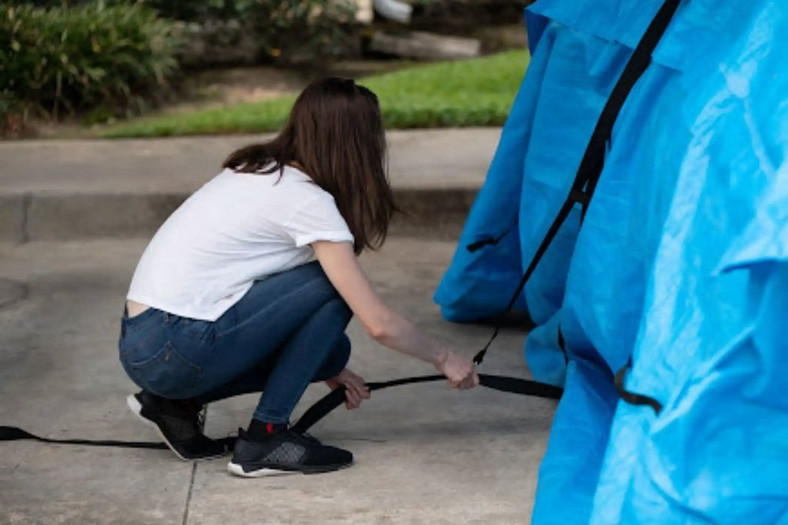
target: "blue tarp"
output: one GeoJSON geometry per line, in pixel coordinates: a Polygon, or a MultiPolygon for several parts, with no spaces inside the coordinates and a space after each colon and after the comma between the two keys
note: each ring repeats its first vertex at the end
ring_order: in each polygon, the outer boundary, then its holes
{"type": "MultiPolygon", "coordinates": [[[[782,1],[731,2],[684,0],[616,120],[602,176],[582,226],[577,209],[566,223],[525,290],[523,302],[537,324],[526,342],[526,359],[536,379],[565,385],[540,473],[532,523],[788,523],[788,336],[780,332],[788,317],[788,6],[782,1]],[[633,363],[625,388],[657,399],[665,406],[658,415],[649,407],[619,402],[612,376],[631,358],[633,363]],[[559,325],[566,342],[568,364],[556,343],[559,325]]],[[[566,195],[601,109],[634,47],[662,2],[653,0],[540,0],[527,13],[532,57],[483,187],[468,219],[456,255],[435,295],[446,319],[466,321],[492,316],[501,311],[566,195]],[[469,242],[506,233],[498,244],[470,253],[464,248],[469,242]]]]}

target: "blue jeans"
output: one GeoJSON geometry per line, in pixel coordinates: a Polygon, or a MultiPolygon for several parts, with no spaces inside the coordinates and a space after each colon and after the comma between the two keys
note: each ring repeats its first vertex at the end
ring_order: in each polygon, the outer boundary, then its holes
{"type": "Polygon", "coordinates": [[[214,322],[185,318],[152,308],[132,318],[123,315],[119,345],[121,363],[131,379],[143,389],[166,398],[177,399],[197,398],[202,404],[251,392],[263,392],[253,417],[264,422],[285,423],[310,382],[328,379],[336,375],[346,366],[350,353],[350,341],[344,332],[353,314],[328,280],[318,263],[313,262],[256,282],[240,301],[214,322]]]}

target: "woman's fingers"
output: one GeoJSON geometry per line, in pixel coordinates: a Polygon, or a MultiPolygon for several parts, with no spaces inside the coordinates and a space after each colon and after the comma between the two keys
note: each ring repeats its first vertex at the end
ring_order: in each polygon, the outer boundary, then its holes
{"type": "Polygon", "coordinates": [[[369,390],[362,378],[350,370],[346,368],[336,378],[349,390],[353,389],[359,396],[365,399],[369,399],[369,390]]]}
{"type": "Polygon", "coordinates": [[[348,409],[358,408],[363,400],[370,398],[370,392],[367,386],[362,383],[360,384],[354,384],[349,382],[345,384],[346,390],[346,405],[348,409]]]}
{"type": "Polygon", "coordinates": [[[469,389],[479,385],[479,378],[477,373],[472,368],[469,373],[460,379],[449,380],[450,385],[455,388],[462,390],[469,389]]]}
{"type": "Polygon", "coordinates": [[[362,396],[365,392],[368,398],[369,389],[364,382],[360,377],[356,376],[353,380],[349,382],[348,386],[352,387],[355,390],[362,396]]]}
{"type": "Polygon", "coordinates": [[[352,373],[351,373],[346,376],[345,381],[345,385],[349,390],[353,390],[356,395],[363,399],[369,399],[370,396],[369,389],[362,378],[352,373]]]}
{"type": "Polygon", "coordinates": [[[352,409],[354,404],[354,397],[352,391],[349,389],[346,390],[345,401],[345,405],[347,409],[352,409]]]}
{"type": "Polygon", "coordinates": [[[371,398],[369,389],[362,378],[350,370],[345,368],[336,376],[325,382],[333,389],[341,385],[346,389],[346,397],[345,404],[348,409],[358,408],[363,400],[371,398]]]}
{"type": "Polygon", "coordinates": [[[356,392],[352,389],[347,389],[346,394],[346,407],[349,409],[354,409],[360,407],[361,399],[356,392]]]}
{"type": "Polygon", "coordinates": [[[361,399],[370,399],[371,395],[369,388],[365,385],[362,384],[358,389],[357,387],[357,393],[361,399]]]}
{"type": "Polygon", "coordinates": [[[466,389],[474,387],[478,384],[478,377],[475,371],[473,361],[451,351],[446,354],[446,357],[437,367],[447,378],[451,386],[458,389],[466,389]]]}
{"type": "Polygon", "coordinates": [[[463,384],[463,389],[469,389],[474,387],[479,384],[479,379],[477,373],[473,370],[471,370],[471,373],[464,379],[463,384]]]}

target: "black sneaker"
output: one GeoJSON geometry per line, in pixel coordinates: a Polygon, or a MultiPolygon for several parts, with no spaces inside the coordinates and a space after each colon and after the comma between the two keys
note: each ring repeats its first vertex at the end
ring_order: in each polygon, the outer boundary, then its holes
{"type": "Polygon", "coordinates": [[[284,428],[259,441],[250,441],[243,430],[239,428],[239,435],[234,448],[233,458],[227,467],[230,473],[244,477],[258,477],[299,472],[310,474],[332,471],[351,466],[354,456],[348,451],[335,447],[324,445],[308,434],[295,431],[291,428],[284,428]]]}
{"type": "Polygon", "coordinates": [[[169,448],[181,459],[186,461],[207,459],[221,457],[228,452],[224,442],[217,440],[212,440],[203,434],[203,421],[201,415],[202,407],[189,401],[169,400],[144,391],[127,396],[127,403],[129,407],[142,421],[156,429],[169,448]]]}

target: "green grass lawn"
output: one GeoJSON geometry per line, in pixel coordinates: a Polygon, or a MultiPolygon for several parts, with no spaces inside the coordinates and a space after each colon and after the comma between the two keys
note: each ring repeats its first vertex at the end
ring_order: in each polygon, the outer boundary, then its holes
{"type": "MultiPolygon", "coordinates": [[[[491,126],[503,124],[527,66],[529,57],[526,51],[511,51],[477,59],[430,64],[388,73],[360,78],[358,82],[373,90],[380,98],[386,128],[417,128],[491,126]]],[[[108,127],[99,134],[104,137],[113,138],[261,132],[278,130],[287,118],[295,94],[261,102],[245,103],[199,110],[186,114],[142,117],[108,127]]]]}

